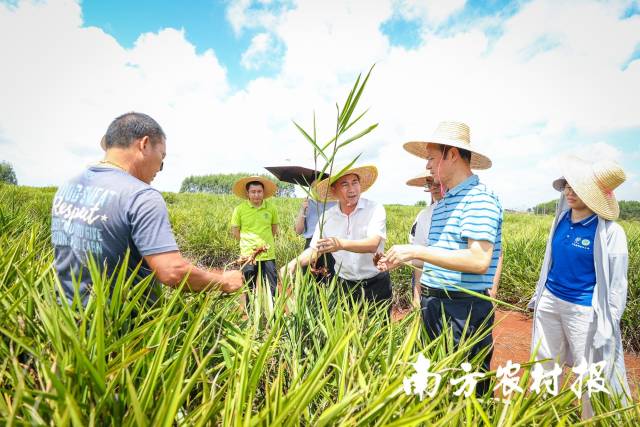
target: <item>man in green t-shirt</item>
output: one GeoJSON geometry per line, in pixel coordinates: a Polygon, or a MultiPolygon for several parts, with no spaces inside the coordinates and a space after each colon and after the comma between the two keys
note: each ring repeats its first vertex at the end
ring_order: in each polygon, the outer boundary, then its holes
{"type": "Polygon", "coordinates": [[[249,263],[242,269],[245,280],[252,290],[255,287],[259,273],[263,281],[268,281],[271,292],[274,296],[277,285],[277,270],[275,262],[275,243],[274,238],[278,231],[278,216],[274,205],[264,199],[271,197],[276,193],[277,187],[272,181],[260,176],[250,176],[238,180],[233,187],[234,194],[245,200],[233,210],[231,222],[231,228],[234,238],[240,241],[240,253],[242,257],[255,257],[255,264],[249,263]]]}

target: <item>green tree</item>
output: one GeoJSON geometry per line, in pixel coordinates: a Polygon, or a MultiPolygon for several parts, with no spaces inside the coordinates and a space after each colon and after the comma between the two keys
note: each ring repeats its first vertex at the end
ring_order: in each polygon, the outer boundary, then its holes
{"type": "Polygon", "coordinates": [[[12,164],[3,160],[0,164],[0,182],[17,185],[17,179],[12,164]]]}
{"type": "MultiPolygon", "coordinates": [[[[627,220],[640,220],[640,201],[627,201],[623,200],[619,201],[620,211],[620,219],[627,220]]],[[[556,206],[558,200],[553,200],[539,204],[529,209],[528,211],[538,214],[555,214],[556,206]]]]}
{"type": "MultiPolygon", "coordinates": [[[[184,179],[180,188],[180,192],[194,193],[199,192],[218,194],[231,194],[233,185],[238,179],[255,174],[247,173],[235,173],[233,174],[214,174],[198,176],[190,176],[184,179]]],[[[295,188],[293,184],[277,181],[271,175],[261,174],[260,175],[272,181],[277,184],[278,188],[276,196],[281,197],[293,197],[295,192],[295,188]]]]}

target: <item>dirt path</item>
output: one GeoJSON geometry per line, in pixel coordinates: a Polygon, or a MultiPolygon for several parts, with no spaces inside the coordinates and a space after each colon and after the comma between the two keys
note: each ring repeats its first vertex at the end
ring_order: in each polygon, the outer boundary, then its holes
{"type": "MultiPolygon", "coordinates": [[[[506,361],[510,360],[514,362],[522,363],[529,360],[532,325],[532,319],[521,313],[512,311],[499,311],[496,314],[496,324],[493,331],[494,351],[492,362],[492,369],[496,369],[500,365],[505,365],[506,361]]],[[[630,354],[625,354],[625,362],[629,383],[632,388],[634,395],[640,390],[640,357],[630,354]]]]}

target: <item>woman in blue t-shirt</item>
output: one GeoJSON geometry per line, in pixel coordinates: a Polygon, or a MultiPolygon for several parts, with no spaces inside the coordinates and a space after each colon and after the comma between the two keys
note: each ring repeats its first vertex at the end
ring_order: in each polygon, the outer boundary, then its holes
{"type": "MultiPolygon", "coordinates": [[[[626,236],[621,226],[613,221],[619,217],[619,207],[613,192],[626,178],[622,167],[612,162],[587,163],[573,156],[563,161],[563,177],[553,182],[553,187],[562,193],[547,245],[543,264],[535,295],[528,306],[535,310],[533,330],[532,353],[536,360],[551,359],[543,364],[547,372],[556,363],[576,367],[585,363],[593,368],[602,367],[602,377],[608,381],[608,388],[615,393],[629,393],[624,362],[620,330],[620,321],[626,305],[628,257],[626,236]]],[[[583,406],[583,416],[591,416],[591,405],[583,406]]]]}

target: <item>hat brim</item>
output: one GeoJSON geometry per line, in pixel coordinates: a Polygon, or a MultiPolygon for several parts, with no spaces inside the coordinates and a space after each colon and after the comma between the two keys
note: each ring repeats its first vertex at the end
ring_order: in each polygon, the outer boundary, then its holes
{"type": "Polygon", "coordinates": [[[480,170],[488,169],[492,166],[492,162],[489,157],[483,154],[474,148],[463,142],[458,140],[442,139],[434,139],[430,141],[411,141],[403,144],[403,148],[408,152],[421,158],[425,159],[428,157],[427,146],[430,144],[435,144],[444,145],[466,150],[472,152],[470,165],[471,169],[480,170]]]}
{"type": "Polygon", "coordinates": [[[338,200],[331,188],[331,185],[343,176],[354,174],[358,176],[362,193],[368,190],[376,181],[378,174],[377,167],[370,165],[350,169],[346,171],[339,176],[331,177],[325,179],[317,183],[313,188],[313,195],[316,200],[326,200],[333,201],[338,200]]]}
{"type": "Polygon", "coordinates": [[[575,157],[567,157],[562,161],[563,167],[563,177],[554,181],[554,188],[559,191],[563,191],[564,183],[568,183],[576,194],[585,204],[588,208],[599,216],[606,220],[616,220],[619,216],[620,211],[618,202],[613,192],[606,193],[597,185],[591,164],[575,157]],[[563,184],[561,188],[559,184],[563,184]]]}
{"type": "Polygon", "coordinates": [[[275,195],[277,191],[277,185],[270,180],[264,177],[260,176],[249,176],[240,179],[234,183],[232,190],[234,194],[240,198],[244,199],[248,199],[246,185],[250,182],[256,181],[262,183],[264,190],[264,200],[275,195]]]}
{"type": "Polygon", "coordinates": [[[429,179],[433,180],[434,179],[433,175],[429,172],[427,170],[427,172],[415,177],[410,179],[406,181],[406,185],[410,186],[421,187],[425,187],[427,180],[429,179]]]}

